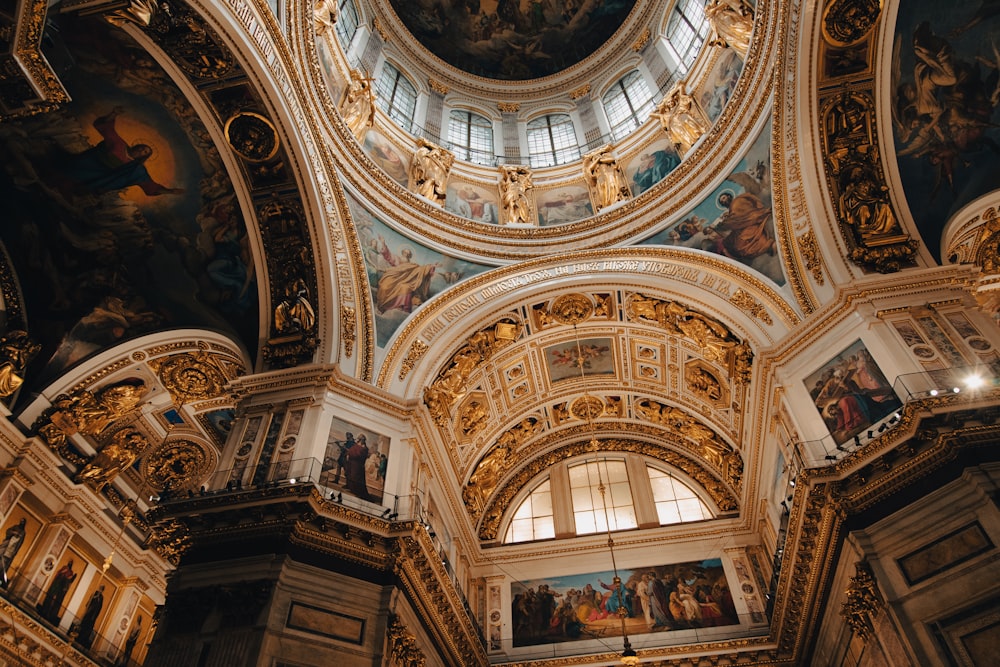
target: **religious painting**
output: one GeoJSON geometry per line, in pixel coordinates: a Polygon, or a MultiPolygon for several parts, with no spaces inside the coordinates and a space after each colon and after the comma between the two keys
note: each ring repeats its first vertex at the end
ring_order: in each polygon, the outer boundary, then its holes
{"type": "MultiPolygon", "coordinates": [[[[0,530],[0,576],[4,586],[15,577],[20,566],[27,557],[32,543],[41,527],[41,523],[33,516],[25,511],[22,507],[16,507],[6,518],[0,530]]],[[[14,488],[12,484],[8,488],[14,488]]]]}
{"type": "Polygon", "coordinates": [[[336,494],[347,494],[374,503],[380,503],[383,497],[390,441],[389,437],[334,417],[329,431],[320,479],[320,484],[330,489],[336,494]]]}
{"type": "Polygon", "coordinates": [[[1000,15],[990,2],[944,4],[930,0],[918,0],[899,4],[893,46],[891,119],[895,141],[897,166],[911,215],[928,249],[940,261],[942,231],[948,219],[973,200],[1000,187],[1000,117],[996,111],[1000,100],[1000,58],[996,45],[1000,43],[1000,15]]]}
{"type": "Polygon", "coordinates": [[[393,230],[372,214],[355,199],[349,195],[347,198],[364,256],[375,312],[377,346],[384,347],[404,320],[421,305],[437,294],[464,279],[489,269],[490,267],[449,257],[413,241],[393,230]]]}
{"type": "Polygon", "coordinates": [[[67,549],[58,563],[53,574],[47,582],[45,591],[36,606],[40,615],[54,626],[58,626],[63,615],[68,611],[64,605],[72,599],[75,589],[79,582],[80,575],[86,570],[87,563],[80,555],[71,550],[67,549]]]}
{"type": "Polygon", "coordinates": [[[900,408],[901,403],[890,385],[861,340],[857,340],[842,352],[831,359],[815,372],[805,378],[805,385],[836,444],[842,444],[900,408]]]}
{"type": "Polygon", "coordinates": [[[60,24],[61,73],[73,102],[46,114],[0,124],[0,154],[5,171],[0,176],[4,215],[0,238],[13,264],[32,325],[32,338],[43,345],[28,382],[37,390],[69,367],[116,344],[160,329],[186,327],[219,329],[243,341],[247,349],[256,350],[258,292],[246,226],[223,161],[197,113],[159,65],[124,32],[99,19],[62,14],[50,19],[60,24]]]}
{"type": "Polygon", "coordinates": [[[511,584],[513,643],[515,647],[617,637],[622,635],[622,617],[629,637],[644,634],[735,625],[740,621],[720,558],[619,570],[621,585],[613,584],[614,572],[608,571],[575,575],[559,575],[541,579],[515,582],[511,584]]]}
{"type": "Polygon", "coordinates": [[[544,349],[545,359],[550,383],[570,378],[577,378],[581,376],[580,358],[583,359],[582,373],[588,376],[615,374],[615,361],[613,341],[609,338],[581,339],[578,348],[577,341],[572,341],[550,346],[544,349]]]}
{"type": "Polygon", "coordinates": [[[724,49],[717,59],[702,88],[698,101],[712,123],[719,117],[730,98],[735,88],[742,70],[743,62],[733,49],[724,49]]]}
{"type": "Polygon", "coordinates": [[[641,151],[639,155],[628,163],[624,168],[633,194],[637,195],[649,189],[660,181],[675,168],[680,164],[680,158],[671,143],[668,139],[661,139],[641,151]]]}
{"type": "Polygon", "coordinates": [[[204,413],[198,416],[203,425],[217,446],[222,447],[228,438],[233,426],[235,419],[235,411],[231,408],[225,408],[204,413]]]}
{"type": "Polygon", "coordinates": [[[464,218],[485,223],[498,224],[499,220],[497,188],[493,187],[492,191],[482,187],[462,182],[449,182],[446,196],[445,209],[464,218]]]}
{"type": "Polygon", "coordinates": [[[548,2],[541,0],[476,0],[472,2],[453,2],[446,0],[425,0],[419,3],[408,0],[390,0],[391,5],[404,25],[418,41],[440,59],[461,70],[482,77],[503,80],[529,80],[555,74],[585,59],[609,39],[620,27],[635,4],[635,0],[603,0],[599,2],[548,2]]]}
{"type": "Polygon", "coordinates": [[[363,147],[367,155],[391,178],[405,188],[408,182],[408,170],[409,156],[404,157],[400,150],[391,142],[377,131],[370,129],[365,135],[363,147]]]}
{"type": "Polygon", "coordinates": [[[76,626],[78,635],[75,641],[86,648],[91,648],[100,637],[99,629],[115,596],[116,586],[108,577],[95,577],[88,588],[86,596],[78,608],[72,611],[79,620],[76,626]]]}
{"type": "Polygon", "coordinates": [[[557,188],[546,190],[536,190],[536,203],[538,214],[538,221],[540,226],[550,226],[578,221],[595,215],[593,209],[588,188],[583,183],[566,185],[557,188]]]}
{"type": "Polygon", "coordinates": [[[725,180],[684,218],[642,242],[643,245],[672,245],[696,249],[728,257],[762,274],[780,286],[786,282],[779,255],[772,210],[771,165],[771,127],[769,122],[747,153],[725,180]]]}

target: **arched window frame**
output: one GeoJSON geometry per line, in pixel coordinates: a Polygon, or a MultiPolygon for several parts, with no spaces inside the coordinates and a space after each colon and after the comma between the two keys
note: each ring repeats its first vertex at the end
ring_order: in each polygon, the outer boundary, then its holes
{"type": "Polygon", "coordinates": [[[492,120],[486,116],[475,111],[466,109],[453,109],[449,112],[448,129],[448,140],[452,151],[457,158],[481,165],[490,166],[494,164],[495,158],[494,129],[492,120]]]}
{"type": "Polygon", "coordinates": [[[398,125],[404,130],[411,133],[415,120],[414,116],[416,111],[417,95],[416,87],[405,74],[387,59],[383,64],[382,69],[376,84],[376,105],[384,112],[398,125]]]}
{"type": "Polygon", "coordinates": [[[611,85],[602,97],[602,103],[612,136],[614,141],[618,141],[628,136],[645,122],[654,108],[653,94],[639,69],[633,69],[611,85]]]}
{"type": "MultiPolygon", "coordinates": [[[[636,454],[607,452],[606,461],[625,461],[630,491],[638,526],[626,530],[653,528],[713,519],[718,516],[718,508],[704,489],[694,480],[663,462],[636,454]],[[650,468],[668,477],[672,483],[683,487],[687,491],[681,496],[698,499],[703,509],[702,518],[662,523],[656,505],[655,491],[649,477],[650,468]]],[[[514,509],[506,515],[500,526],[503,544],[514,544],[545,539],[559,539],[598,534],[606,530],[602,515],[598,531],[577,532],[569,470],[580,464],[594,461],[593,456],[584,457],[562,461],[550,467],[517,495],[509,506],[514,509]],[[522,510],[525,502],[544,484],[549,484],[550,512],[543,517],[552,523],[543,536],[513,541],[515,516],[519,519],[522,526],[535,518],[522,510]]],[[[614,504],[610,496],[615,491],[607,489],[609,518],[614,504]]],[[[603,515],[603,506],[596,509],[603,515]]],[[[528,531],[522,530],[519,534],[524,535],[528,531]]],[[[613,524],[611,532],[617,532],[613,524]]],[[[593,504],[601,503],[598,498],[593,504]]]]}
{"type": "Polygon", "coordinates": [[[667,48],[676,61],[677,65],[677,72],[674,79],[679,79],[685,76],[698,57],[708,33],[709,27],[704,14],[704,0],[678,0],[668,19],[664,35],[667,48]]]}
{"type": "Polygon", "coordinates": [[[578,138],[572,116],[566,113],[554,112],[527,121],[526,132],[530,165],[533,168],[555,166],[569,163],[581,158],[578,138]]]}
{"type": "Polygon", "coordinates": [[[349,49],[360,25],[360,19],[354,0],[338,0],[338,9],[337,20],[334,25],[338,41],[345,54],[349,49]]]}

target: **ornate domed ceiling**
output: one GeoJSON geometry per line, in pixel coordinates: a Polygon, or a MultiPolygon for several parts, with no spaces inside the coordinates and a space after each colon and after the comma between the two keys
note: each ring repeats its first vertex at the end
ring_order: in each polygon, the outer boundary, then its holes
{"type": "Polygon", "coordinates": [[[392,7],[409,32],[439,59],[465,72],[491,79],[518,81],[539,78],[558,73],[590,56],[615,33],[636,4],[635,0],[475,0],[456,2],[448,0],[390,0],[392,7]]]}

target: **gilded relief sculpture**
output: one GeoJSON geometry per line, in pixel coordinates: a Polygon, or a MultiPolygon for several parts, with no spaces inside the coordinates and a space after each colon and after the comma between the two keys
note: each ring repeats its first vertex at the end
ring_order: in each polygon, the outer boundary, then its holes
{"type": "Polygon", "coordinates": [[[84,483],[91,487],[94,491],[98,492],[120,474],[131,466],[148,447],[149,443],[145,436],[136,430],[124,429],[113,435],[110,442],[103,447],[86,465],[76,476],[75,481],[79,483],[84,483]]]}
{"type": "Polygon", "coordinates": [[[352,133],[359,142],[363,141],[367,130],[374,125],[375,105],[373,79],[367,76],[359,70],[353,69],[350,73],[350,81],[344,95],[340,110],[344,121],[352,133]]]}
{"type": "Polygon", "coordinates": [[[912,261],[917,245],[903,229],[892,207],[879,154],[871,97],[867,93],[845,92],[827,101],[823,110],[824,146],[827,174],[840,224],[849,246],[851,260],[881,272],[898,271],[904,262],[912,261]]]}
{"type": "Polygon", "coordinates": [[[595,210],[599,211],[612,205],[630,198],[630,190],[623,172],[616,158],[613,154],[613,147],[608,144],[584,156],[583,161],[584,175],[589,187],[595,210]]]}
{"type": "Polygon", "coordinates": [[[29,339],[27,332],[20,330],[13,330],[0,337],[0,397],[6,398],[14,394],[23,383],[24,379],[23,375],[27,365],[40,350],[42,346],[29,339]]]}
{"type": "Polygon", "coordinates": [[[324,35],[329,31],[333,29],[338,17],[338,9],[336,0],[315,0],[313,7],[313,12],[315,29],[318,36],[324,35]]]}
{"type": "Polygon", "coordinates": [[[727,47],[734,49],[744,60],[749,49],[753,27],[753,10],[744,0],[707,0],[704,10],[705,15],[710,25],[711,36],[707,43],[712,46],[727,47]]]}
{"type": "Polygon", "coordinates": [[[529,194],[533,187],[532,174],[529,168],[519,165],[501,165],[499,169],[500,173],[500,183],[501,199],[505,224],[532,224],[534,220],[533,211],[529,194]]]}
{"type": "Polygon", "coordinates": [[[107,386],[95,393],[82,389],[70,394],[57,396],[52,405],[36,423],[35,428],[50,447],[72,462],[81,464],[84,460],[72,451],[69,445],[68,437],[78,433],[98,438],[104,430],[142,404],[147,388],[141,379],[129,379],[107,386]]]}
{"type": "Polygon", "coordinates": [[[652,115],[658,117],[664,130],[682,159],[708,129],[709,122],[707,117],[693,97],[686,92],[686,85],[683,80],[674,85],[657,106],[652,115]]]}
{"type": "Polygon", "coordinates": [[[417,141],[418,147],[414,154],[410,165],[408,189],[413,192],[428,199],[437,204],[443,206],[446,200],[447,182],[455,157],[451,152],[420,137],[417,141]]]}

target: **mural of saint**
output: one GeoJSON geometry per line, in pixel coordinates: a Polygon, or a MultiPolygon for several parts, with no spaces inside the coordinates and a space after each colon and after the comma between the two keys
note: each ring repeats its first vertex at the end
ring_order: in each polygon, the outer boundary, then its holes
{"type": "Polygon", "coordinates": [[[963,3],[954,7],[926,0],[902,3],[897,16],[893,48],[892,115],[898,167],[910,212],[929,250],[939,260],[941,234],[948,219],[967,203],[1000,186],[1000,131],[997,110],[1000,99],[1000,57],[996,46],[1000,41],[1000,15],[991,2],[963,3]]]}
{"type": "Polygon", "coordinates": [[[894,391],[862,342],[858,340],[805,379],[805,385],[836,444],[842,444],[900,408],[901,404],[894,391]]]}
{"type": "Polygon", "coordinates": [[[684,218],[642,242],[643,245],[655,244],[676,245],[705,251],[731,258],[766,276],[779,286],[787,282],[780,261],[771,202],[770,151],[770,125],[768,125],[733,171],[719,187],[684,218]]]}
{"type": "Polygon", "coordinates": [[[465,184],[459,184],[448,188],[445,209],[465,218],[481,222],[495,224],[499,222],[498,206],[495,196],[490,196],[476,188],[465,184]]]}
{"type": "Polygon", "coordinates": [[[425,247],[396,232],[374,216],[355,199],[348,195],[348,202],[361,244],[375,308],[377,346],[384,347],[403,321],[429,299],[465,278],[480,273],[489,267],[449,257],[425,247]]]}
{"type": "Polygon", "coordinates": [[[341,494],[345,493],[370,502],[381,503],[386,477],[390,438],[334,417],[328,437],[320,483],[341,494]]]}
{"type": "Polygon", "coordinates": [[[582,183],[578,185],[565,186],[553,191],[540,191],[536,196],[536,202],[540,226],[548,226],[573,222],[593,216],[593,208],[587,188],[582,183]]]}
{"type": "Polygon", "coordinates": [[[644,152],[636,161],[629,165],[627,171],[630,175],[633,195],[637,195],[647,190],[660,181],[675,168],[680,164],[680,159],[675,150],[669,147],[665,146],[644,152]]]}
{"type": "Polygon", "coordinates": [[[197,113],[164,71],[127,34],[97,19],[64,14],[54,17],[70,66],[61,76],[73,101],[48,114],[0,123],[0,193],[5,203],[5,220],[0,229],[0,241],[7,248],[35,326],[31,334],[43,347],[33,362],[29,395],[68,367],[115,344],[167,327],[207,327],[227,332],[256,349],[257,287],[246,227],[223,161],[197,113]]]}

